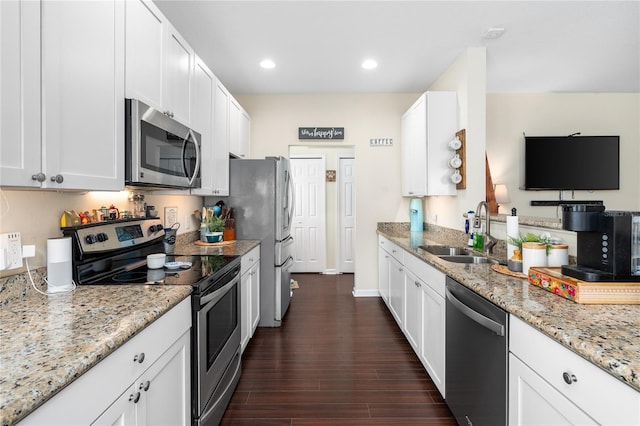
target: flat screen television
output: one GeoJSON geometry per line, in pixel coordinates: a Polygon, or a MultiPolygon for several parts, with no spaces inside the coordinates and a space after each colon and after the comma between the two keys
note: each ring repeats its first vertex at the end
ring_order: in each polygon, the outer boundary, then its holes
{"type": "Polygon", "coordinates": [[[525,136],[525,174],[524,189],[529,190],[614,190],[619,189],[619,136],[581,136],[535,137],[525,136]]]}

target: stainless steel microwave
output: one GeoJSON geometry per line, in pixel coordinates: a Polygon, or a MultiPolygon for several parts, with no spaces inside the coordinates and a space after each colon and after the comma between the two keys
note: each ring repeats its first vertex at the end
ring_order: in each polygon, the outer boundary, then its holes
{"type": "Polygon", "coordinates": [[[201,144],[201,135],[188,127],[159,111],[136,99],[125,99],[125,185],[170,188],[200,188],[201,144]]]}

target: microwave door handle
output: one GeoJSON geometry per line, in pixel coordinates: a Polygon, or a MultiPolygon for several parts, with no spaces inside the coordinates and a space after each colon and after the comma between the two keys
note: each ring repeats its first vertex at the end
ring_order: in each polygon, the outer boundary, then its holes
{"type": "Polygon", "coordinates": [[[197,138],[193,132],[190,128],[187,135],[183,141],[182,152],[182,158],[183,170],[186,177],[189,177],[189,173],[186,166],[185,162],[186,158],[186,146],[190,136],[193,141],[194,143],[196,154],[196,166],[194,170],[193,176],[191,176],[188,183],[191,187],[198,174],[200,166],[200,149],[197,138]]]}

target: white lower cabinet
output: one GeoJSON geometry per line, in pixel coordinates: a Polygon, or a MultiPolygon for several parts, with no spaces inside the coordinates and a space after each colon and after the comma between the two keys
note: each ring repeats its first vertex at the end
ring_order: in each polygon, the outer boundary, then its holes
{"type": "Polygon", "coordinates": [[[509,396],[509,425],[579,425],[592,424],[615,425],[640,425],[640,393],[512,315],[510,319],[509,396]]]}
{"type": "Polygon", "coordinates": [[[379,246],[378,251],[378,283],[379,291],[380,295],[387,306],[389,306],[389,274],[390,256],[383,248],[379,246]]]}
{"type": "MultiPolygon", "coordinates": [[[[417,293],[411,295],[418,301],[411,303],[407,297],[407,307],[412,303],[417,304],[421,308],[416,312],[414,322],[420,322],[415,328],[418,335],[416,352],[420,360],[443,397],[445,397],[445,312],[445,285],[446,275],[413,255],[405,255],[405,268],[407,276],[415,276],[415,281],[419,284],[417,293]]],[[[407,324],[411,321],[407,310],[407,324]]]]}
{"type": "Polygon", "coordinates": [[[389,308],[394,318],[402,330],[404,317],[403,311],[404,301],[404,290],[405,274],[403,265],[396,259],[392,257],[389,264],[389,308]]]}
{"type": "Polygon", "coordinates": [[[191,325],[191,301],[188,297],[177,305],[73,382],[20,422],[21,425],[124,425],[191,425],[190,329],[191,325]]]}
{"type": "Polygon", "coordinates": [[[256,329],[260,319],[260,246],[257,246],[241,257],[241,282],[240,286],[241,292],[241,349],[243,352],[256,329]]]}
{"type": "Polygon", "coordinates": [[[422,313],[421,282],[409,269],[405,269],[404,294],[405,294],[403,331],[410,345],[417,354],[420,352],[422,333],[422,313]]]}

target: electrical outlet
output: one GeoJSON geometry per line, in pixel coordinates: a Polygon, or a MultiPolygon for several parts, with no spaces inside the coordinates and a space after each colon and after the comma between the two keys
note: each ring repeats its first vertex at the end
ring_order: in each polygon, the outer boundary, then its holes
{"type": "Polygon", "coordinates": [[[19,232],[14,232],[12,233],[8,233],[0,234],[0,269],[13,269],[23,267],[21,237],[19,232]]]}

